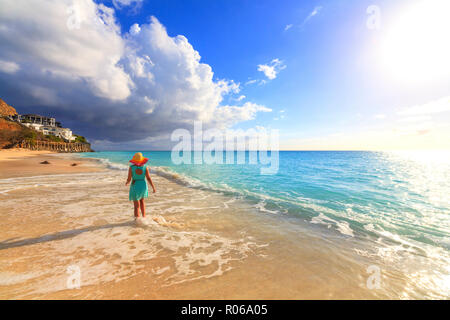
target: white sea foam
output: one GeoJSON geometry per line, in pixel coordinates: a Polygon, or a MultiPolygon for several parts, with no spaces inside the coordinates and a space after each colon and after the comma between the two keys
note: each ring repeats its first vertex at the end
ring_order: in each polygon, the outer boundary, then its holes
{"type": "Polygon", "coordinates": [[[158,268],[160,267],[153,269],[152,268],[152,272],[156,275],[160,275],[167,271],[169,271],[171,269],[170,266],[166,266],[168,267],[158,268]]]}
{"type": "MultiPolygon", "coordinates": [[[[53,292],[67,289],[67,267],[73,265],[79,267],[81,278],[81,286],[94,285],[112,281],[117,282],[145,271],[145,266],[140,262],[147,261],[156,257],[165,257],[174,263],[169,265],[162,265],[151,271],[159,276],[165,276],[161,279],[163,287],[179,283],[218,276],[233,268],[232,262],[244,259],[259,246],[254,242],[243,239],[235,240],[201,231],[174,231],[160,224],[149,222],[144,229],[140,228],[124,227],[120,230],[104,229],[82,233],[72,238],[50,243],[50,253],[39,262],[40,267],[45,266],[45,279],[40,281],[37,287],[32,281],[30,289],[33,293],[42,293],[53,292]],[[74,259],[78,250],[83,250],[83,255],[78,259],[74,259]],[[196,265],[211,267],[206,271],[197,268],[196,265]],[[104,257],[113,257],[109,259],[99,263],[104,257]],[[52,257],[59,257],[55,261],[52,257]]],[[[32,279],[32,276],[19,276],[11,277],[7,285],[32,279]]]]}
{"type": "Polygon", "coordinates": [[[121,170],[125,171],[128,170],[129,166],[122,164],[109,161],[111,160],[100,158],[94,158],[96,159],[105,166],[110,169],[115,170],[121,170]]]}
{"type": "Polygon", "coordinates": [[[327,226],[329,228],[331,228],[331,223],[330,223],[326,221],[330,220],[321,213],[319,213],[319,215],[312,218],[311,221],[312,224],[321,224],[327,226]]]}
{"type": "Polygon", "coordinates": [[[311,221],[312,224],[321,224],[327,226],[327,228],[331,228],[334,226],[338,232],[339,232],[343,235],[347,236],[354,237],[354,235],[353,231],[349,225],[349,223],[345,221],[337,221],[331,218],[326,216],[322,213],[319,214],[319,215],[312,218],[311,221]]]}
{"type": "Polygon", "coordinates": [[[267,205],[265,201],[261,201],[254,205],[255,209],[256,207],[259,211],[273,214],[277,214],[280,212],[275,210],[270,210],[266,208],[266,204],[267,205]]]}
{"type": "Polygon", "coordinates": [[[351,236],[349,237],[354,237],[354,235],[353,231],[350,227],[348,222],[344,221],[340,221],[342,222],[336,222],[337,228],[340,233],[344,235],[351,236]]]}
{"type": "Polygon", "coordinates": [[[4,272],[0,272],[0,285],[5,286],[18,284],[23,283],[31,279],[37,278],[42,274],[38,273],[22,273],[4,272]]]}
{"type": "Polygon", "coordinates": [[[365,225],[363,226],[367,231],[374,232],[375,230],[375,229],[374,225],[370,223],[370,224],[365,225]]]}
{"type": "MultiPolygon", "coordinates": [[[[223,206],[210,205],[221,201],[207,198],[218,196],[203,190],[194,190],[174,185],[159,177],[155,177],[155,182],[163,191],[166,185],[173,189],[171,193],[158,193],[152,197],[147,218],[141,218],[134,222],[132,216],[132,206],[127,200],[127,189],[123,184],[125,175],[116,175],[104,172],[82,174],[29,177],[24,181],[19,178],[10,179],[4,186],[14,184],[21,186],[39,184],[43,189],[35,188],[34,195],[27,198],[27,211],[24,218],[29,214],[35,216],[35,212],[44,217],[50,217],[54,215],[57,220],[65,221],[62,231],[43,235],[30,240],[30,244],[39,249],[25,256],[12,259],[10,263],[22,263],[29,264],[27,260],[33,261],[33,265],[39,267],[36,274],[26,269],[23,274],[4,273],[0,274],[0,284],[7,286],[20,283],[22,288],[13,294],[17,297],[21,297],[58,291],[67,289],[67,267],[74,265],[81,270],[81,287],[115,281],[120,281],[149,271],[145,269],[145,262],[158,257],[163,258],[163,263],[151,271],[157,275],[161,285],[169,286],[176,283],[217,276],[235,267],[234,262],[245,259],[250,253],[254,254],[260,245],[256,240],[243,237],[237,239],[203,231],[188,231],[184,225],[191,222],[182,220],[185,215],[198,215],[207,214],[213,210],[223,210],[223,206]],[[44,211],[40,197],[45,193],[48,198],[44,211]],[[93,187],[96,191],[94,199],[91,195],[93,187]],[[52,190],[51,194],[47,193],[45,188],[52,190]],[[179,200],[180,206],[172,205],[179,200]]],[[[7,212],[11,210],[14,199],[5,198],[0,204],[0,210],[7,212]]],[[[26,247],[28,239],[24,239],[22,244],[26,247]]]]}
{"type": "Polygon", "coordinates": [[[226,201],[223,202],[223,204],[225,208],[229,208],[229,204],[230,204],[236,201],[238,199],[235,197],[231,198],[230,200],[226,201]]]}

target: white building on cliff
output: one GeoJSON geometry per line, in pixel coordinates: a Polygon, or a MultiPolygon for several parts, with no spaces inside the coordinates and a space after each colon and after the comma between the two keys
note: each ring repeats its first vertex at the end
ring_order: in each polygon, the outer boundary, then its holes
{"type": "Polygon", "coordinates": [[[76,138],[72,133],[72,131],[68,128],[62,128],[61,123],[56,122],[55,118],[46,117],[39,115],[32,114],[20,115],[16,115],[12,116],[12,119],[19,122],[28,127],[41,132],[45,135],[52,135],[63,139],[70,142],[75,140],[76,138]]]}

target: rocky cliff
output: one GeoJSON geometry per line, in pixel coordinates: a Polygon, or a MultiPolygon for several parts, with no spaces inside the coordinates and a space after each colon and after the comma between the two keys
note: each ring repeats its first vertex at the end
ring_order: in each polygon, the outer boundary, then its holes
{"type": "Polygon", "coordinates": [[[11,106],[6,103],[5,101],[0,98],[0,117],[3,116],[9,116],[16,115],[17,113],[15,109],[11,106]]]}

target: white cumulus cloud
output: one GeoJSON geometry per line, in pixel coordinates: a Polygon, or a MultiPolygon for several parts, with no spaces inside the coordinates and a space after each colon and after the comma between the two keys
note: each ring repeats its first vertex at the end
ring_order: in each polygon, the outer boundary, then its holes
{"type": "Polygon", "coordinates": [[[272,60],[269,64],[262,64],[258,65],[258,71],[259,71],[263,72],[266,77],[270,80],[272,80],[276,78],[278,73],[282,70],[286,68],[286,64],[285,66],[282,61],[277,58],[272,60]]]}
{"type": "Polygon", "coordinates": [[[130,28],[130,34],[135,35],[139,33],[141,29],[140,28],[138,24],[137,23],[133,24],[130,28]]]}
{"type": "Polygon", "coordinates": [[[131,6],[134,10],[139,9],[143,2],[143,0],[112,0],[112,2],[115,8],[120,10],[122,8],[131,6]]]}
{"type": "Polygon", "coordinates": [[[16,0],[4,0],[0,14],[0,36],[2,49],[0,55],[0,59],[10,60],[17,64],[27,64],[31,67],[26,71],[44,77],[52,75],[71,81],[84,80],[91,88],[95,95],[120,100],[129,97],[132,85],[132,81],[118,63],[124,52],[125,47],[119,32],[119,28],[115,22],[113,10],[102,5],[97,5],[90,1],[40,1],[32,0],[28,1],[26,6],[16,0]],[[74,18],[74,29],[70,29],[67,24],[74,18]]]}
{"type": "MultiPolygon", "coordinates": [[[[181,127],[190,128],[194,121],[202,120],[205,128],[215,126],[231,126],[238,122],[253,119],[258,112],[269,112],[269,108],[249,102],[241,106],[222,105],[223,96],[240,92],[240,85],[231,80],[216,79],[210,65],[201,62],[201,56],[183,35],[170,36],[157,18],[151,17],[149,24],[133,25],[128,33],[121,34],[113,9],[89,0],[28,0],[26,6],[14,0],[3,0],[0,12],[0,62],[0,68],[14,72],[0,72],[0,96],[23,112],[52,114],[68,126],[72,125],[93,140],[119,142],[161,138],[170,136],[171,131],[181,127]]],[[[279,69],[279,63],[276,58],[271,65],[279,69]]]]}

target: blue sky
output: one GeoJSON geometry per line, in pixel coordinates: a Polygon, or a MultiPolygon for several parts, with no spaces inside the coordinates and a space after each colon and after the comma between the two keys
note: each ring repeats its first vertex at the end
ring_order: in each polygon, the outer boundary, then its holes
{"type": "Polygon", "coordinates": [[[170,35],[184,34],[202,57],[202,61],[212,66],[216,77],[220,78],[233,79],[243,85],[240,94],[272,109],[272,113],[261,114],[254,120],[239,124],[238,127],[248,128],[257,125],[278,128],[288,137],[311,138],[345,133],[349,126],[363,130],[377,119],[382,120],[398,109],[425,103],[449,95],[449,82],[427,83],[427,89],[422,82],[419,90],[404,83],[391,83],[388,73],[381,75],[372,68],[378,62],[365,56],[383,35],[383,20],[396,19],[402,11],[406,11],[415,1],[273,1],[269,0],[257,1],[143,1],[139,10],[134,15],[129,11],[120,11],[119,17],[125,31],[136,21],[146,22],[149,15],[155,15],[167,28],[170,35]],[[257,65],[266,64],[275,58],[280,59],[286,67],[276,78],[262,85],[244,85],[250,79],[267,80],[257,69],[257,65]],[[367,27],[367,8],[375,3],[380,9],[381,30],[372,30],[367,27]]]}
{"type": "MultiPolygon", "coordinates": [[[[112,9],[120,37],[127,41],[131,38],[130,29],[133,25],[142,26],[152,24],[151,17],[155,17],[167,32],[169,39],[181,34],[201,57],[200,63],[210,65],[216,82],[224,80],[238,84],[238,90],[228,89],[219,106],[242,106],[247,102],[260,106],[239,121],[229,123],[230,127],[247,129],[257,126],[280,129],[283,149],[358,149],[449,148],[448,142],[441,138],[449,133],[450,64],[443,54],[450,53],[449,47],[440,38],[449,24],[441,13],[449,7],[444,0],[422,1],[417,0],[371,1],[332,0],[328,1],[218,0],[154,0],[148,1],[116,0],[112,1],[95,1],[112,9]],[[435,58],[432,52],[444,52],[435,58]],[[424,46],[431,50],[422,52],[424,46]]],[[[63,111],[53,109],[75,130],[79,130],[95,141],[99,147],[122,148],[131,141],[109,141],[106,135],[97,137],[89,121],[84,124],[63,111]]],[[[43,112],[48,111],[43,103],[35,105],[15,97],[17,93],[9,89],[0,93],[5,98],[9,93],[11,104],[16,103],[27,111],[33,108],[43,112]]],[[[134,93],[137,81],[133,79],[134,83],[124,95],[127,102],[134,93]]],[[[93,105],[104,105],[97,95],[92,100],[93,105]]],[[[10,54],[8,59],[0,57],[0,62],[12,63],[10,54]]],[[[151,139],[137,143],[151,146],[151,139]]],[[[134,135],[130,140],[138,141],[134,135]]],[[[125,73],[130,74],[124,66],[125,73]]]]}

